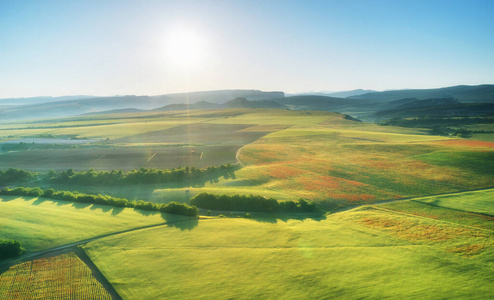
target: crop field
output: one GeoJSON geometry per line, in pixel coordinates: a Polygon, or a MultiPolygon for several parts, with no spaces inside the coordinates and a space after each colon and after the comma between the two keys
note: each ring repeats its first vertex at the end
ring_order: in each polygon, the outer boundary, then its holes
{"type": "MultiPolygon", "coordinates": [[[[288,127],[288,125],[255,124],[212,124],[203,122],[217,120],[213,110],[211,117],[190,116],[183,112],[179,113],[160,114],[150,113],[140,118],[121,116],[123,119],[105,119],[89,117],[76,119],[70,118],[56,122],[17,124],[15,128],[0,127],[0,136],[3,142],[34,138],[43,138],[43,144],[49,144],[49,140],[53,139],[53,144],[80,144],[76,149],[57,149],[29,151],[1,152],[0,168],[19,168],[35,171],[62,170],[70,168],[78,170],[93,168],[97,170],[119,169],[128,170],[142,167],[167,168],[174,168],[182,166],[193,166],[199,168],[237,162],[236,155],[239,148],[271,132],[288,127]]],[[[233,110],[230,115],[245,112],[233,110]]]]}
{"type": "Polygon", "coordinates": [[[85,250],[105,276],[124,299],[145,298],[219,298],[223,299],[282,298],[287,299],[320,298],[417,298],[423,299],[452,298],[486,299],[494,293],[494,265],[491,258],[494,254],[494,232],[490,223],[481,215],[471,214],[456,222],[450,209],[429,206],[419,207],[411,200],[384,205],[366,206],[316,219],[267,219],[263,218],[243,219],[204,219],[188,230],[166,227],[149,229],[101,239],[87,244],[85,250]]]}
{"type": "Polygon", "coordinates": [[[0,201],[0,239],[10,239],[19,240],[27,251],[37,251],[82,240],[109,233],[137,227],[166,222],[165,218],[179,218],[176,216],[169,216],[164,214],[141,211],[127,208],[118,208],[102,205],[92,205],[40,198],[21,198],[13,196],[1,196],[0,201]]]}
{"type": "Polygon", "coordinates": [[[0,275],[0,294],[2,299],[64,299],[88,299],[86,300],[106,299],[111,300],[112,298],[101,284],[94,278],[90,269],[73,253],[38,259],[13,266],[8,270],[0,275]]]}
{"type": "Polygon", "coordinates": [[[236,153],[241,146],[208,146],[174,145],[157,147],[153,145],[149,146],[140,145],[139,147],[133,147],[98,149],[61,150],[63,149],[9,152],[1,154],[0,169],[17,168],[38,172],[46,172],[50,170],[64,171],[70,168],[77,170],[87,170],[91,168],[98,170],[107,170],[118,169],[127,170],[138,169],[142,167],[170,169],[182,166],[194,166],[200,168],[204,168],[212,165],[216,166],[228,163],[236,163],[236,153]]]}

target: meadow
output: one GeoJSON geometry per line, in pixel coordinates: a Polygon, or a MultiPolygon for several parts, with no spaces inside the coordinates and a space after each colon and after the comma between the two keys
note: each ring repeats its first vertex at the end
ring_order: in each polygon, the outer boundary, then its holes
{"type": "MultiPolygon", "coordinates": [[[[189,230],[165,227],[154,228],[101,239],[83,246],[89,256],[124,299],[146,298],[215,298],[226,299],[279,298],[290,299],[313,298],[418,298],[422,299],[455,298],[484,299],[492,296],[494,277],[492,260],[494,237],[494,230],[473,227],[473,222],[488,224],[481,215],[469,214],[472,219],[469,225],[447,217],[449,208],[432,208],[429,216],[414,214],[410,208],[402,209],[388,205],[367,206],[314,219],[271,219],[262,217],[250,219],[213,218],[200,220],[197,226],[189,230]]],[[[395,204],[413,205],[411,200],[395,204]]]]}
{"type": "Polygon", "coordinates": [[[181,218],[180,216],[123,208],[119,208],[103,205],[78,203],[42,198],[7,196],[0,196],[0,239],[10,239],[19,240],[24,248],[29,252],[38,251],[83,240],[110,233],[149,225],[165,223],[168,219],[175,221],[181,218]]]}

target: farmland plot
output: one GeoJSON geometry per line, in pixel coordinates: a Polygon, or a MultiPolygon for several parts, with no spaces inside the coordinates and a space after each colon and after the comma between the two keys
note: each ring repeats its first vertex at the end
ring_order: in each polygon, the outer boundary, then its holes
{"type": "Polygon", "coordinates": [[[63,254],[58,256],[43,258],[19,264],[11,267],[5,272],[0,275],[0,294],[3,299],[24,299],[28,300],[33,299],[80,299],[95,300],[104,299],[111,300],[112,298],[102,285],[94,278],[90,269],[73,252],[68,254],[63,254]]]}

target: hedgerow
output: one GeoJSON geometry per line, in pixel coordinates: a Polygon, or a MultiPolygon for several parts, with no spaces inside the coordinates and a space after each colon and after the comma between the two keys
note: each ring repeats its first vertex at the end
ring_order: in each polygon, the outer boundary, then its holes
{"type": "Polygon", "coordinates": [[[290,201],[279,202],[275,199],[271,198],[267,198],[257,195],[235,195],[231,196],[225,195],[217,195],[206,193],[202,193],[193,197],[190,201],[190,203],[198,207],[209,209],[232,211],[272,212],[310,212],[314,213],[319,211],[314,203],[308,202],[303,199],[299,199],[298,202],[290,201]]]}
{"type": "Polygon", "coordinates": [[[107,205],[117,207],[125,207],[151,211],[156,211],[173,214],[177,214],[196,217],[198,213],[198,208],[184,203],[172,202],[165,204],[159,204],[140,200],[138,201],[130,201],[124,198],[119,198],[106,195],[97,194],[97,195],[66,191],[57,191],[53,189],[48,189],[44,190],[38,187],[31,188],[27,187],[18,187],[13,189],[7,188],[0,190],[0,195],[13,195],[22,196],[41,197],[67,201],[85,203],[107,205]]]}

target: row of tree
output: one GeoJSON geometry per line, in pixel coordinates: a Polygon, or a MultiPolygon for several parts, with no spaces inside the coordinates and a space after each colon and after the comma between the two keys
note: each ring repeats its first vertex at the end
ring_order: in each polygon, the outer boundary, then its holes
{"type": "Polygon", "coordinates": [[[172,202],[165,204],[159,204],[140,200],[138,201],[130,201],[124,198],[119,198],[101,194],[95,195],[76,192],[64,191],[56,191],[53,189],[48,189],[44,190],[38,187],[33,188],[25,187],[18,187],[14,189],[6,188],[0,190],[0,195],[13,195],[22,196],[41,197],[67,201],[85,203],[107,205],[117,207],[124,207],[175,214],[195,217],[198,213],[198,208],[184,203],[172,202]]]}
{"type": "Polygon", "coordinates": [[[22,250],[21,245],[19,241],[9,240],[0,240],[0,260],[5,259],[11,258],[19,256],[22,252],[22,250]]]}
{"type": "Polygon", "coordinates": [[[52,183],[74,184],[85,185],[111,185],[134,184],[156,184],[173,183],[194,182],[209,177],[232,176],[236,167],[228,163],[228,164],[217,167],[212,166],[205,169],[200,169],[193,167],[180,167],[175,169],[165,170],[167,169],[143,168],[126,172],[121,170],[101,171],[90,170],[77,172],[71,169],[61,172],[50,171],[47,176],[52,183]]]}
{"type": "Polygon", "coordinates": [[[198,207],[208,209],[234,211],[270,212],[268,213],[277,212],[310,212],[314,213],[319,211],[314,203],[305,201],[304,199],[299,199],[298,202],[288,201],[279,202],[275,199],[271,198],[267,198],[257,195],[235,195],[231,196],[227,195],[217,195],[206,193],[202,193],[191,198],[190,203],[198,207]]]}

